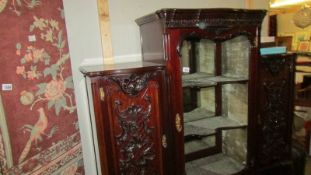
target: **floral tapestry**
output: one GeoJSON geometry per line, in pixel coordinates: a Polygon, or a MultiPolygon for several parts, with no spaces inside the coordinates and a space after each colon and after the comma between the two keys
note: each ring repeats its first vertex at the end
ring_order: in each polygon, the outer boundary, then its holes
{"type": "Polygon", "coordinates": [[[0,175],[37,174],[59,174],[63,175],[84,174],[82,151],[80,139],[74,94],[74,90],[70,61],[62,0],[0,0],[0,71],[0,89],[0,175]]]}

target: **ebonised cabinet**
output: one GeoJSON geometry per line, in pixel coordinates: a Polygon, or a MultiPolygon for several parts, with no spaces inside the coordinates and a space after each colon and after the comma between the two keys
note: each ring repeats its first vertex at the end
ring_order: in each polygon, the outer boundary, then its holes
{"type": "Polygon", "coordinates": [[[173,156],[171,150],[175,148],[170,140],[172,137],[170,129],[174,123],[170,122],[168,114],[169,104],[168,95],[168,90],[165,66],[153,63],[140,62],[136,63],[128,63],[110,66],[83,67],[81,70],[86,76],[90,99],[92,115],[92,122],[97,138],[97,145],[100,162],[101,172],[102,175],[125,174],[133,175],[142,174],[155,175],[176,174],[171,166],[173,156]]]}
{"type": "MultiPolygon", "coordinates": [[[[184,123],[183,128],[180,132],[174,132],[174,145],[185,145],[177,147],[175,151],[176,160],[176,167],[183,167],[185,162],[186,174],[259,174],[272,172],[273,167],[291,174],[290,160],[292,112],[293,72],[293,64],[294,55],[277,55],[261,58],[259,54],[261,22],[266,12],[262,10],[220,9],[163,9],[136,20],[140,28],[141,35],[143,60],[165,64],[168,72],[169,90],[173,104],[169,112],[170,116],[174,116],[184,123]],[[282,146],[283,151],[277,151],[276,145],[282,146]],[[282,85],[282,89],[279,93],[278,85],[282,85]],[[270,69],[273,73],[268,73],[265,69],[270,69]],[[283,103],[275,104],[273,100],[283,103]],[[282,115],[286,110],[286,116],[282,115]],[[283,121],[280,127],[279,121],[283,121]],[[289,94],[284,98],[285,93],[289,94]],[[280,140],[285,141],[279,144],[280,140]],[[184,153],[184,157],[179,156],[184,153]]],[[[181,169],[177,174],[184,174],[181,169]]]]}
{"type": "Polygon", "coordinates": [[[255,132],[256,132],[257,142],[257,150],[254,159],[259,171],[261,175],[277,174],[292,175],[292,160],[291,156],[292,144],[293,105],[294,101],[294,90],[295,64],[296,54],[283,54],[278,55],[263,56],[260,60],[259,72],[260,72],[259,78],[258,95],[258,113],[255,132]]]}

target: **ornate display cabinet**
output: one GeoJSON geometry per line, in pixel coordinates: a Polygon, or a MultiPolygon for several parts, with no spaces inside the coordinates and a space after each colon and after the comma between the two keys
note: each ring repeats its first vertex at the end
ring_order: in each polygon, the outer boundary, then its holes
{"type": "Polygon", "coordinates": [[[95,139],[95,146],[98,157],[98,166],[101,170],[100,174],[107,175],[127,174],[132,175],[140,174],[151,175],[164,175],[177,174],[171,165],[173,161],[172,149],[175,149],[170,140],[173,138],[171,128],[176,125],[168,120],[169,99],[165,66],[152,63],[141,62],[137,63],[128,63],[109,66],[99,66],[83,67],[79,70],[86,76],[88,91],[92,125],[94,126],[93,130],[95,139]]]}
{"type": "MultiPolygon", "coordinates": [[[[273,59],[261,58],[259,54],[261,23],[267,11],[260,10],[225,9],[163,9],[135,20],[140,28],[143,60],[166,65],[168,86],[171,103],[169,114],[170,121],[175,121],[173,136],[173,145],[180,145],[173,149],[174,154],[173,164],[177,174],[242,174],[249,175],[267,173],[274,167],[281,165],[290,164],[290,141],[292,109],[291,105],[292,95],[292,66],[292,59],[280,58],[273,59]],[[281,151],[274,144],[286,149],[281,151]],[[291,94],[284,98],[284,92],[291,94]],[[285,110],[287,115],[283,115],[285,110]]],[[[290,166],[283,166],[287,168],[284,172],[291,173],[290,166]]]]}
{"type": "Polygon", "coordinates": [[[259,104],[258,108],[259,112],[256,123],[257,139],[257,147],[255,162],[261,175],[275,175],[273,174],[292,175],[291,145],[293,110],[293,105],[294,99],[293,94],[294,90],[295,64],[296,54],[283,54],[281,55],[277,55],[263,56],[260,60],[259,92],[260,96],[258,96],[259,104]]]}

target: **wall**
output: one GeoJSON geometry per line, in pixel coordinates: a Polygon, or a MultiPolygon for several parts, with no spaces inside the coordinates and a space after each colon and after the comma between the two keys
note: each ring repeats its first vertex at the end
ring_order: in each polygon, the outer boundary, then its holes
{"type": "MultiPolygon", "coordinates": [[[[309,26],[303,29],[295,26],[292,20],[293,18],[294,13],[284,13],[286,14],[281,14],[277,16],[277,20],[278,36],[292,36],[292,50],[297,50],[298,46],[299,40],[310,40],[311,32],[311,26],[309,26]]],[[[304,73],[298,72],[300,73],[296,73],[296,82],[300,84],[303,80],[303,76],[306,75],[310,75],[310,73],[304,73]]],[[[296,69],[303,71],[310,72],[311,68],[307,66],[297,66],[296,69]]],[[[310,61],[310,57],[308,57],[298,56],[298,61],[310,61]]],[[[311,49],[309,46],[309,51],[310,53],[311,49]]]]}
{"type": "MultiPolygon", "coordinates": [[[[268,10],[269,8],[269,4],[270,0],[252,0],[252,8],[257,9],[264,9],[268,10]]],[[[268,36],[268,16],[267,14],[263,21],[262,25],[261,36],[264,37],[268,36]]]]}
{"type": "Polygon", "coordinates": [[[128,59],[132,60],[139,59],[140,53],[141,52],[140,45],[140,38],[139,29],[135,23],[135,19],[142,16],[153,12],[159,9],[164,8],[214,8],[218,7],[229,8],[245,8],[244,0],[232,0],[228,1],[224,0],[192,0],[190,4],[188,0],[153,0],[147,2],[143,0],[110,0],[110,11],[111,23],[112,39],[114,54],[117,58],[115,59],[118,61],[124,59],[125,55],[128,59]],[[123,57],[119,58],[117,56],[123,56],[123,57]]]}
{"type": "Polygon", "coordinates": [[[277,30],[278,36],[292,36],[292,50],[296,50],[298,47],[299,40],[310,40],[311,28],[311,26],[309,26],[303,29],[295,26],[293,21],[293,17],[295,13],[287,13],[283,14],[279,14],[277,17],[277,26],[278,32],[277,30]]]}
{"type": "Polygon", "coordinates": [[[16,0],[14,1],[1,1],[0,6],[0,34],[1,38],[0,47],[0,68],[1,72],[0,77],[0,84],[2,84],[2,89],[0,92],[0,174],[62,174],[60,175],[84,174],[82,152],[74,94],[67,35],[65,25],[62,0],[16,0]]]}
{"type": "Polygon", "coordinates": [[[85,62],[89,62],[85,64],[103,64],[99,25],[98,21],[97,0],[63,0],[65,12],[66,23],[68,34],[69,45],[70,53],[72,60],[72,70],[76,96],[77,108],[79,116],[79,122],[80,126],[84,160],[85,164],[85,168],[86,174],[92,175],[96,175],[95,157],[93,145],[92,134],[90,125],[88,108],[86,91],[85,86],[84,79],[82,75],[79,71],[79,66],[85,62]]]}
{"type": "Polygon", "coordinates": [[[282,14],[279,14],[277,17],[277,26],[278,32],[277,30],[278,36],[291,36],[293,37],[292,46],[293,50],[296,50],[298,47],[298,38],[302,40],[309,40],[310,38],[311,30],[311,26],[309,26],[303,29],[295,26],[293,21],[293,17],[295,13],[286,13],[282,14]]]}
{"type": "Polygon", "coordinates": [[[304,29],[296,27],[292,21],[294,13],[284,13],[286,14],[281,14],[277,16],[278,25],[277,26],[278,30],[278,34],[290,34],[298,32],[310,31],[311,33],[311,26],[308,27],[304,29]]]}

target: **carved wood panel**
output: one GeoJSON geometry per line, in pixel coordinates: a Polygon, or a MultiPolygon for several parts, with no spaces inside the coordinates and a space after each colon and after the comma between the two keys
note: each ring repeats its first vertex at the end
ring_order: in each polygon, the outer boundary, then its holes
{"type": "Polygon", "coordinates": [[[163,174],[162,158],[161,135],[162,137],[161,122],[161,112],[159,99],[161,90],[159,82],[157,82],[162,74],[158,72],[153,73],[149,72],[139,74],[129,74],[105,77],[104,80],[105,94],[108,105],[107,107],[109,115],[110,130],[110,136],[112,147],[111,158],[114,160],[117,174],[126,175],[150,175],[163,174]]]}
{"type": "Polygon", "coordinates": [[[285,98],[286,93],[288,84],[286,80],[279,81],[267,81],[263,82],[263,87],[265,95],[264,94],[265,101],[263,104],[263,114],[261,117],[262,126],[261,130],[262,134],[262,143],[260,152],[259,157],[261,164],[274,163],[274,161],[285,160],[288,155],[290,151],[290,145],[288,142],[288,137],[287,132],[289,128],[288,123],[288,118],[289,118],[287,109],[288,105],[285,98]]]}
{"type": "Polygon", "coordinates": [[[119,148],[119,152],[120,156],[119,162],[120,170],[122,174],[154,174],[156,171],[153,166],[148,166],[151,162],[155,160],[156,156],[156,152],[153,138],[155,126],[148,126],[149,121],[150,123],[151,111],[152,109],[149,95],[142,96],[144,101],[145,99],[146,104],[133,104],[126,106],[124,110],[120,112],[120,109],[123,105],[121,101],[115,99],[115,104],[114,111],[118,120],[121,131],[120,133],[115,135],[116,143],[119,148]]]}
{"type": "Polygon", "coordinates": [[[261,78],[259,90],[260,94],[259,98],[260,100],[259,114],[257,120],[259,142],[257,156],[258,166],[271,166],[282,161],[287,161],[290,159],[291,149],[291,140],[292,112],[292,107],[293,79],[293,59],[277,58],[262,58],[261,63],[260,76],[261,78]]]}

